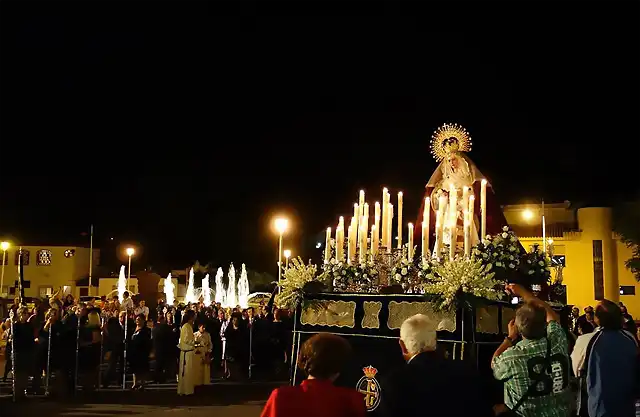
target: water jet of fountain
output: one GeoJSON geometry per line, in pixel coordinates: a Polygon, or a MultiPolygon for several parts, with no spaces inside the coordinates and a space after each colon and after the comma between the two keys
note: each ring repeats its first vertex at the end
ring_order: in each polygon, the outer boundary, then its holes
{"type": "Polygon", "coordinates": [[[238,305],[237,292],[236,284],[235,267],[231,263],[228,275],[228,281],[227,294],[226,298],[227,306],[233,308],[238,305]]]}
{"type": "Polygon", "coordinates": [[[185,299],[186,303],[193,303],[197,302],[196,295],[195,297],[194,278],[194,272],[193,268],[191,268],[189,274],[187,292],[186,290],[186,295],[185,299]]]}
{"type": "Polygon", "coordinates": [[[203,297],[203,302],[206,307],[208,307],[212,304],[211,297],[211,292],[209,279],[209,274],[206,274],[202,281],[202,288],[201,292],[203,297]]]}
{"type": "Polygon", "coordinates": [[[124,301],[123,300],[123,293],[128,290],[126,288],[127,282],[125,274],[125,267],[123,264],[120,269],[120,271],[118,281],[118,297],[120,302],[124,301]]]}
{"type": "Polygon", "coordinates": [[[164,281],[164,288],[163,290],[165,294],[166,300],[166,305],[169,306],[173,306],[175,299],[175,295],[174,291],[175,287],[173,283],[171,274],[169,273],[167,277],[164,281]]]}
{"type": "Polygon", "coordinates": [[[238,283],[238,304],[244,309],[248,308],[248,304],[249,286],[246,268],[244,262],[242,265],[240,281],[238,283]]]}
{"type": "Polygon", "coordinates": [[[221,306],[226,307],[226,293],[224,287],[223,278],[224,274],[222,269],[223,268],[219,267],[216,274],[215,283],[215,302],[221,304],[221,306]]]}

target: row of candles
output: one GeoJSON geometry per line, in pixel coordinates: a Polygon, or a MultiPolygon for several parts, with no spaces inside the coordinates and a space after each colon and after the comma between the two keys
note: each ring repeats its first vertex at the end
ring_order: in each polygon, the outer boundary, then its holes
{"type": "MultiPolygon", "coordinates": [[[[349,264],[358,260],[361,263],[366,261],[368,256],[376,257],[381,246],[390,254],[392,246],[392,231],[394,215],[394,206],[391,202],[391,196],[387,188],[383,188],[382,203],[374,202],[374,223],[369,227],[370,213],[364,190],[360,190],[359,201],[354,204],[354,212],[347,230],[347,260],[349,264]]],[[[458,190],[452,185],[449,190],[448,203],[447,196],[442,193],[438,196],[438,209],[436,213],[435,235],[436,237],[434,254],[438,257],[442,252],[445,228],[449,234],[449,258],[453,259],[456,253],[457,231],[457,224],[459,216],[458,203],[458,190]]],[[[475,198],[470,187],[463,187],[461,205],[462,211],[465,256],[469,256],[472,243],[471,235],[474,222],[474,214],[475,198]]],[[[423,211],[421,241],[421,256],[423,260],[429,258],[430,218],[431,203],[430,198],[426,197],[423,211]]],[[[338,260],[344,259],[345,225],[341,215],[335,232],[336,256],[338,260]]],[[[486,236],[486,190],[487,182],[484,178],[481,182],[481,201],[480,236],[486,236]]],[[[403,193],[399,192],[397,198],[397,223],[398,227],[397,246],[401,250],[403,243],[403,229],[402,225],[403,205],[403,193]]],[[[410,261],[414,259],[414,225],[408,222],[407,257],[410,261]]],[[[332,230],[330,226],[326,231],[325,254],[324,262],[329,263],[331,256],[331,248],[332,230]]]]}

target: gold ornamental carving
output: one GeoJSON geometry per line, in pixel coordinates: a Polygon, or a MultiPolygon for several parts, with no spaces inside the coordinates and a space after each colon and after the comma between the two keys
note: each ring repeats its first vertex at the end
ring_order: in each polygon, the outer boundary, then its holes
{"type": "Polygon", "coordinates": [[[322,303],[310,304],[305,303],[301,315],[300,322],[304,325],[338,327],[344,327],[355,328],[355,315],[356,303],[353,301],[327,301],[322,303]]]}
{"type": "Polygon", "coordinates": [[[378,301],[363,301],[364,315],[361,324],[363,328],[376,329],[380,328],[379,314],[382,308],[382,303],[378,301]]]}
{"type": "Polygon", "coordinates": [[[388,320],[387,324],[389,329],[399,329],[404,321],[408,318],[416,314],[422,314],[426,316],[430,319],[431,323],[430,329],[434,331],[440,331],[442,330],[452,332],[456,331],[456,319],[455,312],[444,312],[435,310],[432,303],[426,302],[402,302],[390,301],[388,306],[389,312],[388,320]]]}

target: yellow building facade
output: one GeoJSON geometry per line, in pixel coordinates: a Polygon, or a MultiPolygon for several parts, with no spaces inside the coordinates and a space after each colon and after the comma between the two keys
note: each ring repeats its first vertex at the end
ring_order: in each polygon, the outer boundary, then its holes
{"type": "Polygon", "coordinates": [[[542,218],[544,213],[545,223],[545,238],[548,248],[547,252],[554,257],[554,261],[565,264],[562,270],[563,282],[567,287],[567,302],[582,309],[587,306],[595,306],[598,300],[605,298],[616,302],[620,301],[624,303],[634,318],[640,317],[640,298],[636,293],[638,283],[631,272],[625,266],[625,261],[632,256],[632,252],[616,235],[612,229],[612,209],[607,207],[588,207],[576,209],[571,207],[569,202],[564,203],[540,205],[509,205],[502,208],[508,224],[514,231],[527,251],[535,244],[543,246],[543,236],[542,218]]]}
{"type": "MultiPolygon", "coordinates": [[[[90,248],[67,246],[22,246],[24,263],[24,274],[25,284],[24,293],[25,297],[41,298],[49,295],[61,288],[77,297],[82,295],[78,286],[79,281],[89,276],[90,248]]],[[[18,247],[11,245],[4,254],[0,250],[0,254],[4,260],[4,265],[0,265],[4,270],[4,276],[0,292],[3,296],[13,298],[15,293],[16,283],[18,279],[18,247]]],[[[99,250],[94,248],[93,259],[93,267],[99,264],[99,250]]],[[[93,285],[97,285],[97,279],[93,285]]]]}

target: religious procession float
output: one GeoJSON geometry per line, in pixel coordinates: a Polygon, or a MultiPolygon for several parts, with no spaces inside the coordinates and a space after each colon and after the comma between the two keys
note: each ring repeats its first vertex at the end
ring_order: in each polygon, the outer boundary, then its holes
{"type": "MultiPolygon", "coordinates": [[[[324,261],[321,267],[295,260],[285,272],[276,301],[278,305],[297,310],[293,337],[292,358],[296,357],[302,342],[318,332],[330,332],[347,337],[354,350],[353,360],[336,383],[354,387],[365,394],[367,410],[375,412],[384,389],[378,381],[403,362],[398,342],[400,326],[407,317],[421,313],[431,318],[432,329],[437,331],[439,347],[449,359],[474,361],[479,370],[488,371],[490,356],[506,334],[507,324],[514,316],[518,300],[508,299],[504,289],[506,283],[519,283],[532,289],[542,298],[549,300],[563,288],[560,282],[552,282],[552,267],[549,257],[537,245],[526,251],[507,224],[490,184],[465,153],[471,150],[471,137],[464,128],[456,124],[445,124],[433,133],[430,152],[439,164],[427,184],[419,219],[414,223],[403,224],[403,193],[397,193],[397,206],[392,203],[390,190],[383,188],[380,202],[374,202],[372,214],[363,190],[353,208],[353,214],[347,228],[344,217],[339,217],[335,233],[327,229],[324,261]]],[[[293,365],[291,380],[295,385],[304,377],[293,365]]],[[[555,303],[557,309],[565,309],[561,303],[555,303]]]]}

